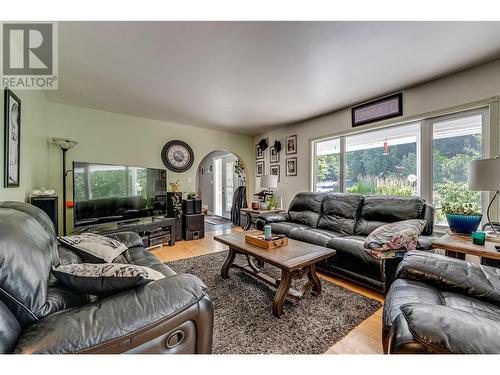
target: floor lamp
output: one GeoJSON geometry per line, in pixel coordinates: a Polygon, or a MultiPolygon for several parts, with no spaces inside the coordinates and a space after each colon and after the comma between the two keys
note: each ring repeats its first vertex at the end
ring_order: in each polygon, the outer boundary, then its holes
{"type": "Polygon", "coordinates": [[[63,233],[65,237],[67,234],[67,229],[66,200],[67,202],[66,195],[66,178],[68,173],[73,171],[71,170],[66,170],[66,155],[68,150],[76,146],[79,143],[76,141],[64,138],[50,137],[49,142],[53,143],[59,146],[62,151],[63,155],[63,162],[62,166],[63,176],[63,233]]]}

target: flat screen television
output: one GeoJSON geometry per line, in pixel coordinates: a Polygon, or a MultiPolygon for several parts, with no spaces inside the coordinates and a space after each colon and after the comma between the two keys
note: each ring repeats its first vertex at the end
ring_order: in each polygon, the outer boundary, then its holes
{"type": "Polygon", "coordinates": [[[162,215],[166,213],[166,205],[167,183],[166,170],[160,169],[82,162],[73,162],[74,227],[79,227],[119,221],[132,220],[152,216],[162,215]]]}

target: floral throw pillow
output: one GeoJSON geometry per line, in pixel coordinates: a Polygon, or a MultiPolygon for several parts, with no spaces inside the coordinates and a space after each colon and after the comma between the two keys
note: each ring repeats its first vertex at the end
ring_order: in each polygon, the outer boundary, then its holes
{"type": "Polygon", "coordinates": [[[402,257],[407,251],[416,250],[418,238],[426,224],[425,220],[412,219],[388,224],[382,226],[376,229],[367,236],[364,245],[364,249],[376,258],[383,259],[402,257]]]}

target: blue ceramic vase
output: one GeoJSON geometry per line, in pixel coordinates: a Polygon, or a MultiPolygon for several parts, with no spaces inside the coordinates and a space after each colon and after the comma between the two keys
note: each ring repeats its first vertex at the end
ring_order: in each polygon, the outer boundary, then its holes
{"type": "Polygon", "coordinates": [[[482,218],[482,214],[478,215],[449,214],[445,214],[451,231],[455,233],[470,235],[472,232],[476,231],[480,223],[482,218]]]}

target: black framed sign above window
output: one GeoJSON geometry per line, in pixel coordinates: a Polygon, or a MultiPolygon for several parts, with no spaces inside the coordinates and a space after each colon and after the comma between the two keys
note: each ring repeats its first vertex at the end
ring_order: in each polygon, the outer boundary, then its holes
{"type": "Polygon", "coordinates": [[[398,93],[393,95],[388,96],[365,103],[351,108],[352,122],[352,127],[356,127],[362,125],[400,116],[403,114],[403,102],[402,93],[398,93]]]}
{"type": "Polygon", "coordinates": [[[8,89],[5,89],[4,109],[5,113],[4,124],[4,187],[8,188],[20,186],[20,139],[21,133],[20,129],[21,125],[21,101],[13,92],[8,89]]]}

